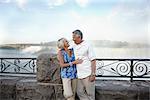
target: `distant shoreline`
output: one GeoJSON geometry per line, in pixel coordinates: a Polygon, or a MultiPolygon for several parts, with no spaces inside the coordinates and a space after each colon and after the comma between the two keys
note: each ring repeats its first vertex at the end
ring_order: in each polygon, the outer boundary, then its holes
{"type": "MultiPolygon", "coordinates": [[[[92,41],[88,41],[95,47],[110,48],[150,48],[150,44],[146,43],[148,44],[144,43],[134,43],[118,41],[103,40],[90,40],[92,41]]],[[[32,43],[26,44],[28,43],[16,44],[18,43],[14,44],[6,44],[0,45],[0,49],[22,49],[32,46],[43,46],[47,47],[51,46],[52,47],[56,47],[57,44],[56,41],[51,41],[53,42],[48,42],[36,44],[32,43]]]]}

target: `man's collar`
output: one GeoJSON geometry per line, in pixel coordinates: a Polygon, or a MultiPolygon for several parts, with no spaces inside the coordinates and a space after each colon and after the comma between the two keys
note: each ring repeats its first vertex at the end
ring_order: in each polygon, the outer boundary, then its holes
{"type": "Polygon", "coordinates": [[[76,44],[77,45],[81,45],[84,41],[83,39],[80,43],[76,44]]]}

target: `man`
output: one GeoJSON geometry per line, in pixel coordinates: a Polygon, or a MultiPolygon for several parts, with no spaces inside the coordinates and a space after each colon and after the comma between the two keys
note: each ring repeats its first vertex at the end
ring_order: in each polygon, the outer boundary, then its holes
{"type": "Polygon", "coordinates": [[[78,59],[78,58],[83,60],[84,61],[80,64],[77,64],[77,74],[78,78],[77,87],[77,92],[78,96],[80,99],[81,100],[95,100],[95,79],[96,63],[96,59],[95,55],[93,51],[93,49],[90,44],[89,44],[85,41],[83,39],[83,35],[81,31],[80,30],[77,30],[73,31],[73,38],[74,44],[73,46],[75,54],[76,59],[78,59]]]}

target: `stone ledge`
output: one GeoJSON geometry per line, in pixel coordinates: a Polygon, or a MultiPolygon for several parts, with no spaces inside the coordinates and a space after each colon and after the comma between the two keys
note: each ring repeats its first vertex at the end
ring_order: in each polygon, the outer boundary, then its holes
{"type": "MultiPolygon", "coordinates": [[[[61,84],[47,83],[40,83],[36,81],[36,78],[32,78],[30,77],[26,78],[22,77],[14,77],[9,76],[5,77],[0,76],[0,96],[1,100],[64,100],[63,94],[62,91],[62,86],[61,84]]],[[[103,80],[99,81],[96,81],[96,100],[149,100],[150,98],[150,81],[136,81],[132,82],[128,81],[116,81],[118,80],[110,81],[103,80]]]]}
{"type": "Polygon", "coordinates": [[[47,86],[52,85],[58,86],[62,86],[62,84],[60,84],[48,83],[37,82],[38,85],[43,85],[47,86]]]}
{"type": "Polygon", "coordinates": [[[58,84],[44,83],[40,83],[35,80],[37,79],[31,79],[33,80],[26,79],[28,80],[21,80],[18,82],[17,82],[16,86],[17,100],[23,100],[27,99],[32,100],[63,100],[62,85],[58,84]]]}
{"type": "Polygon", "coordinates": [[[149,100],[150,98],[150,81],[132,81],[134,82],[126,81],[118,81],[116,80],[112,81],[108,80],[110,81],[102,80],[104,81],[97,81],[96,84],[96,97],[97,99],[95,100],[149,100]]]}

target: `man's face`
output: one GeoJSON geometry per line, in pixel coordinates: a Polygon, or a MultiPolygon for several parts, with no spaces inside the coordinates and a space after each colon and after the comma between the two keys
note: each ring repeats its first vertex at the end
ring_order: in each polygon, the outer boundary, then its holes
{"type": "Polygon", "coordinates": [[[72,37],[74,42],[77,44],[79,44],[81,41],[81,37],[78,35],[74,33],[73,33],[72,37]]]}

